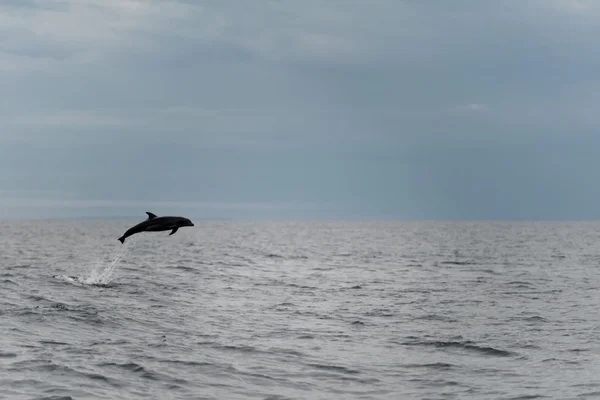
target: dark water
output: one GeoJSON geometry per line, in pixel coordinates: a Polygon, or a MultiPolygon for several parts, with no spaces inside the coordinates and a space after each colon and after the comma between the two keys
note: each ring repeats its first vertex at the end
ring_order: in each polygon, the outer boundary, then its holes
{"type": "Polygon", "coordinates": [[[201,222],[170,237],[167,232],[136,235],[123,246],[116,240],[134,221],[1,222],[0,226],[0,399],[523,399],[546,398],[563,399],[600,397],[600,223],[456,222],[441,223],[201,222]]]}

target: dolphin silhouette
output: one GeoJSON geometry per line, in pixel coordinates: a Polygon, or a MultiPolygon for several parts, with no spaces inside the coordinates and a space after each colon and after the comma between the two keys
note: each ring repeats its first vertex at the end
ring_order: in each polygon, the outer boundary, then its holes
{"type": "Polygon", "coordinates": [[[140,232],[154,232],[171,230],[170,235],[174,235],[180,227],[193,226],[195,225],[188,219],[183,217],[169,216],[158,217],[154,214],[150,212],[146,212],[148,215],[148,219],[128,229],[123,236],[117,239],[123,244],[126,238],[140,232]]]}

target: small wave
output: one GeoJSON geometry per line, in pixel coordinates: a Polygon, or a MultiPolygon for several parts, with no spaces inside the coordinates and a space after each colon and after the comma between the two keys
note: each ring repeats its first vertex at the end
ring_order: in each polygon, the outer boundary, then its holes
{"type": "MultiPolygon", "coordinates": [[[[50,303],[49,305],[36,306],[31,309],[22,310],[18,315],[41,315],[59,313],[64,314],[66,318],[74,320],[78,322],[82,322],[94,324],[104,324],[109,321],[99,317],[99,312],[95,307],[87,305],[71,305],[59,302],[55,302],[50,300],[45,300],[50,303]]],[[[67,343],[56,342],[50,341],[46,341],[41,344],[63,345],[67,345],[67,343]]]]}
{"type": "Polygon", "coordinates": [[[364,288],[360,285],[355,285],[353,286],[345,287],[338,290],[344,291],[349,290],[355,290],[364,288]]]}
{"type": "Polygon", "coordinates": [[[335,269],[334,267],[315,267],[311,269],[314,271],[331,271],[335,269]]]}
{"type": "Polygon", "coordinates": [[[542,363],[548,363],[565,364],[576,365],[580,365],[580,362],[578,361],[572,361],[564,359],[552,357],[553,358],[549,358],[541,360],[542,363]]]}
{"type": "Polygon", "coordinates": [[[61,346],[65,345],[69,345],[68,343],[55,341],[49,340],[42,340],[38,343],[45,345],[57,345],[61,346]]]}
{"type": "Polygon", "coordinates": [[[390,309],[380,309],[376,310],[373,310],[365,313],[366,316],[375,317],[387,317],[385,318],[393,317],[394,315],[390,309]]]}
{"type": "Polygon", "coordinates": [[[180,365],[184,366],[201,367],[205,367],[210,366],[214,367],[215,364],[208,362],[189,361],[185,360],[160,360],[158,361],[167,364],[180,365]]]}
{"type": "Polygon", "coordinates": [[[266,256],[264,257],[270,258],[274,258],[281,259],[286,258],[282,256],[274,253],[268,253],[264,255],[266,256]]]}
{"type": "Polygon", "coordinates": [[[526,349],[532,349],[537,350],[541,349],[541,347],[537,345],[531,344],[523,344],[525,345],[520,345],[521,348],[526,349]]]}
{"type": "Polygon", "coordinates": [[[271,307],[269,308],[271,309],[278,312],[288,312],[293,308],[296,306],[292,303],[280,303],[282,304],[278,304],[271,307]]]}
{"type": "Polygon", "coordinates": [[[295,306],[295,304],[290,302],[285,302],[283,303],[278,304],[274,307],[291,307],[295,306]]]}
{"type": "Polygon", "coordinates": [[[283,286],[301,289],[318,289],[317,287],[311,286],[301,285],[294,283],[290,283],[283,281],[279,279],[272,279],[268,282],[260,282],[254,283],[254,286],[283,286]]]}
{"type": "Polygon", "coordinates": [[[21,265],[8,266],[4,267],[4,268],[8,270],[19,269],[32,267],[31,266],[30,264],[23,264],[21,265]]]}
{"type": "Polygon", "coordinates": [[[126,363],[116,363],[111,362],[107,363],[101,363],[97,366],[104,367],[114,367],[132,372],[137,374],[142,378],[154,381],[161,381],[163,380],[169,382],[186,384],[187,381],[178,378],[174,378],[168,375],[150,370],[141,365],[134,362],[126,363]]]}
{"type": "Polygon", "coordinates": [[[302,285],[291,283],[285,285],[287,286],[302,289],[318,289],[317,287],[311,286],[302,285]]]}
{"type": "Polygon", "coordinates": [[[267,253],[264,255],[266,258],[279,259],[294,259],[299,260],[297,259],[303,260],[308,259],[308,257],[303,255],[292,255],[284,256],[279,254],[273,253],[267,253]]]}
{"type": "Polygon", "coordinates": [[[56,363],[50,360],[26,360],[18,363],[12,364],[13,368],[26,369],[34,371],[57,373],[72,375],[95,380],[99,380],[110,383],[112,385],[117,386],[121,385],[117,380],[95,373],[86,372],[67,365],[56,363]]]}
{"type": "Polygon", "coordinates": [[[464,385],[456,381],[447,380],[441,379],[437,379],[439,380],[428,381],[428,384],[435,387],[458,386],[464,386],[464,385]]]}
{"type": "Polygon", "coordinates": [[[220,349],[227,350],[245,352],[251,353],[253,352],[257,352],[259,351],[255,348],[251,346],[245,346],[225,345],[217,345],[219,346],[214,346],[220,349]]]}
{"type": "Polygon", "coordinates": [[[521,281],[511,281],[506,284],[509,285],[517,287],[526,287],[528,288],[532,286],[533,285],[529,282],[521,281]]]}
{"type": "Polygon", "coordinates": [[[323,370],[342,373],[347,374],[358,374],[361,372],[360,371],[347,368],[347,367],[331,365],[317,364],[307,364],[310,366],[318,369],[323,370]]]}
{"type": "Polygon", "coordinates": [[[416,320],[427,320],[434,321],[453,322],[457,322],[457,320],[445,316],[434,314],[427,314],[429,315],[420,316],[413,318],[416,320]]]}
{"type": "Polygon", "coordinates": [[[305,355],[304,354],[300,352],[295,350],[282,348],[276,347],[272,347],[268,349],[269,352],[296,356],[300,357],[305,355]]]}
{"type": "Polygon", "coordinates": [[[419,341],[417,342],[409,342],[403,343],[404,345],[421,346],[429,346],[451,348],[458,348],[476,352],[487,355],[503,357],[513,356],[511,352],[486,346],[482,346],[476,345],[469,341],[465,342],[449,341],[419,341]]]}
{"type": "Polygon", "coordinates": [[[491,269],[484,269],[480,271],[482,272],[494,275],[502,275],[502,274],[491,269]]]}
{"type": "Polygon", "coordinates": [[[540,316],[532,316],[524,319],[525,321],[532,322],[547,322],[547,319],[544,318],[540,316]]]}
{"type": "Polygon", "coordinates": [[[174,267],[171,267],[177,269],[184,271],[191,272],[197,272],[199,271],[195,268],[188,266],[182,265],[178,265],[174,267]]]}
{"type": "Polygon", "coordinates": [[[403,365],[403,367],[408,368],[427,368],[445,370],[456,368],[458,367],[456,365],[440,362],[436,363],[418,364],[411,364],[403,365]]]}
{"type": "Polygon", "coordinates": [[[121,345],[130,343],[130,342],[124,339],[118,339],[114,340],[109,340],[99,341],[95,341],[90,344],[90,346],[94,346],[103,345],[101,346],[108,345],[121,345]]]}
{"type": "Polygon", "coordinates": [[[588,398],[589,397],[600,397],[600,391],[594,391],[596,392],[592,392],[580,394],[576,397],[588,398]]]}
{"type": "Polygon", "coordinates": [[[133,372],[140,372],[145,371],[144,367],[136,363],[131,362],[129,363],[117,363],[109,362],[107,363],[102,363],[98,364],[98,366],[105,367],[116,367],[124,369],[133,372]]]}
{"type": "Polygon", "coordinates": [[[472,265],[476,263],[472,261],[471,261],[441,261],[440,264],[455,265],[472,265]]]}

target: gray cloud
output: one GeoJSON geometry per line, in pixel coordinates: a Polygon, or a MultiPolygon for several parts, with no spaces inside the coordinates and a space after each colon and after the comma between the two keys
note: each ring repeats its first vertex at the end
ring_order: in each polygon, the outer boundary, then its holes
{"type": "Polygon", "coordinates": [[[489,2],[464,0],[450,2],[385,0],[281,1],[249,2],[229,1],[64,0],[60,1],[13,1],[0,4],[0,83],[4,97],[0,105],[0,190],[37,192],[21,204],[2,191],[0,198],[10,215],[74,214],[83,208],[104,215],[130,213],[147,204],[199,213],[200,205],[240,205],[202,208],[207,215],[259,215],[247,204],[264,204],[260,215],[277,212],[308,216],[386,216],[408,218],[555,218],[594,217],[597,194],[589,184],[598,178],[596,163],[588,150],[600,145],[600,138],[594,133],[600,121],[594,107],[598,94],[596,38],[600,32],[600,7],[593,1],[546,0],[489,2]]]}

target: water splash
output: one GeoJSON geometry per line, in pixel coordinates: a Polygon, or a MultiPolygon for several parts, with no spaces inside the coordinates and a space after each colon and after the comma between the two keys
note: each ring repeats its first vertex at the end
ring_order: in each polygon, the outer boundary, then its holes
{"type": "Polygon", "coordinates": [[[93,266],[88,277],[79,276],[56,275],[55,278],[61,279],[69,283],[78,284],[100,286],[105,286],[111,283],[113,273],[116,267],[126,254],[129,248],[131,240],[122,245],[119,245],[119,249],[113,253],[112,260],[107,263],[106,261],[99,261],[93,266]]]}
{"type": "Polygon", "coordinates": [[[113,260],[107,265],[109,266],[104,266],[104,263],[98,263],[91,271],[89,277],[78,280],[83,284],[90,285],[106,285],[110,283],[112,278],[113,273],[117,265],[127,253],[129,246],[129,242],[119,246],[119,250],[117,250],[116,255],[113,256],[113,260]]]}

